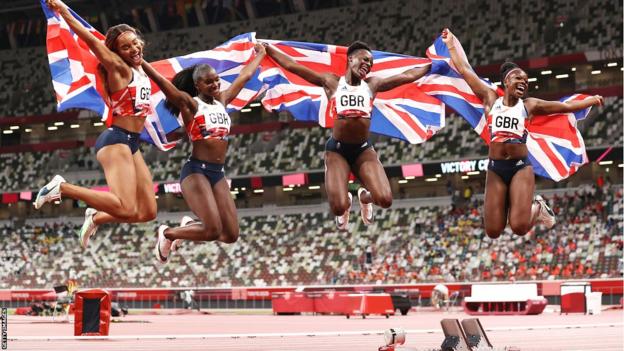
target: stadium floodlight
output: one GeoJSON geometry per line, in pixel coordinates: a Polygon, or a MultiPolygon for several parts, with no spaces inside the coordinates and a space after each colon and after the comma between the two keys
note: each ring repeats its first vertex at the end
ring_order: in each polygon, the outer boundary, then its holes
{"type": "Polygon", "coordinates": [[[568,78],[570,76],[567,74],[559,74],[561,75],[556,75],[555,78],[558,79],[568,78]]]}
{"type": "Polygon", "coordinates": [[[98,127],[103,125],[103,122],[95,122],[94,121],[93,126],[98,127]]]}
{"type": "Polygon", "coordinates": [[[64,122],[60,121],[59,122],[55,122],[54,125],[57,126],[63,126],[64,124],[64,122]]]}
{"type": "Polygon", "coordinates": [[[439,179],[434,177],[432,178],[426,178],[425,181],[428,182],[434,182],[438,180],[439,179]]]}
{"type": "Polygon", "coordinates": [[[601,74],[601,70],[595,70],[591,71],[591,74],[594,75],[601,74]]]}
{"type": "Polygon", "coordinates": [[[21,127],[17,126],[11,126],[10,129],[13,130],[17,130],[21,127]]]}
{"type": "Polygon", "coordinates": [[[478,171],[471,171],[466,173],[468,174],[466,175],[478,175],[481,173],[478,171]]]}
{"type": "Polygon", "coordinates": [[[599,165],[609,165],[613,164],[613,161],[612,160],[609,160],[605,161],[601,161],[600,160],[599,165]]]}
{"type": "Polygon", "coordinates": [[[397,181],[399,182],[397,183],[402,184],[406,184],[408,181],[404,179],[402,179],[397,181]]]}
{"type": "Polygon", "coordinates": [[[32,132],[32,129],[31,128],[27,128],[26,127],[25,132],[28,132],[26,133],[32,132]]]}
{"type": "Polygon", "coordinates": [[[464,175],[460,177],[462,178],[460,179],[465,179],[463,180],[468,179],[469,179],[469,176],[468,175],[464,175]]]}
{"type": "Polygon", "coordinates": [[[530,78],[529,77],[528,82],[533,82],[537,81],[537,78],[530,78]]]}
{"type": "Polygon", "coordinates": [[[545,71],[541,71],[541,75],[548,75],[552,74],[552,71],[550,70],[543,70],[545,71]]]}
{"type": "Polygon", "coordinates": [[[248,106],[253,107],[257,107],[261,106],[261,104],[257,102],[253,103],[252,103],[248,106]]]}
{"type": "Polygon", "coordinates": [[[262,189],[256,189],[252,192],[257,193],[262,193],[265,191],[262,189]]]}
{"type": "Polygon", "coordinates": [[[311,185],[313,186],[309,186],[308,189],[311,190],[315,190],[320,189],[320,186],[318,185],[311,185]]]}
{"type": "Polygon", "coordinates": [[[240,110],[242,111],[240,112],[245,113],[250,112],[253,110],[250,108],[244,108],[240,110]]]}
{"type": "Polygon", "coordinates": [[[58,127],[56,126],[48,126],[47,129],[48,130],[52,131],[53,130],[58,130],[58,127]]]}
{"type": "Polygon", "coordinates": [[[75,129],[80,127],[80,125],[78,124],[71,124],[70,127],[71,129],[75,129]]]}
{"type": "Polygon", "coordinates": [[[3,130],[3,134],[12,134],[13,132],[13,131],[9,129],[10,130],[3,130]]]}
{"type": "Polygon", "coordinates": [[[617,62],[611,62],[606,65],[609,67],[613,67],[617,66],[617,62]]]}

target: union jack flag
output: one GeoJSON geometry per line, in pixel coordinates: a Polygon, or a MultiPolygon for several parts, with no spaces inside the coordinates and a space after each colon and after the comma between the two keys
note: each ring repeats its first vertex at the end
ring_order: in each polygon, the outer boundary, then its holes
{"type": "MultiPolygon", "coordinates": [[[[97,72],[98,60],[88,47],[69,27],[63,18],[48,8],[44,0],[40,2],[47,19],[47,51],[53,85],[56,95],[58,111],[74,108],[88,109],[98,113],[107,124],[111,123],[112,115],[104,85],[103,77],[97,72]]],[[[214,49],[164,60],[153,63],[156,69],[170,80],[180,70],[196,64],[210,64],[221,77],[221,86],[224,90],[230,85],[247,63],[253,59],[254,51],[255,33],[246,33],[232,39],[214,49]]],[[[166,135],[180,127],[183,124],[164,107],[164,95],[153,81],[151,101],[154,113],[147,117],[141,139],[153,144],[162,150],[167,150],[176,145],[176,141],[168,141],[166,135]]],[[[261,92],[263,85],[258,79],[259,69],[241,92],[227,107],[229,112],[241,109],[261,92]]],[[[69,8],[70,13],[101,41],[105,37],[69,8]]]]}
{"type": "MultiPolygon", "coordinates": [[[[430,138],[444,125],[445,111],[444,104],[418,89],[416,81],[386,92],[378,93],[374,100],[374,106],[371,118],[371,132],[405,140],[413,144],[422,143],[430,138]]],[[[261,78],[268,88],[262,102],[266,110],[289,111],[297,120],[312,121],[330,129],[334,124],[329,111],[329,102],[323,87],[318,87],[283,69],[268,56],[263,60],[261,78]]],[[[304,42],[262,40],[270,43],[297,62],[317,72],[333,73],[338,76],[344,76],[347,64],[346,47],[304,42]]],[[[415,67],[422,67],[432,61],[426,58],[420,58],[377,51],[373,51],[374,64],[369,76],[387,77],[415,67]]]]}
{"type": "MultiPolygon", "coordinates": [[[[577,127],[577,122],[583,119],[588,115],[590,108],[575,112],[543,116],[533,116],[528,125],[527,145],[529,153],[529,159],[534,169],[535,174],[557,181],[564,179],[575,173],[579,167],[588,162],[587,156],[583,139],[577,127]]],[[[432,66],[431,73],[422,79],[420,89],[440,99],[460,114],[489,145],[490,139],[487,117],[484,113],[483,103],[474,93],[459,73],[455,70],[445,43],[440,36],[427,51],[427,56],[432,59],[432,66]]],[[[577,94],[560,99],[561,102],[591,98],[587,95],[577,94]]],[[[484,79],[482,80],[501,97],[504,92],[495,85],[484,79]]],[[[466,56],[459,42],[455,37],[455,46],[464,57],[466,56]]]]}

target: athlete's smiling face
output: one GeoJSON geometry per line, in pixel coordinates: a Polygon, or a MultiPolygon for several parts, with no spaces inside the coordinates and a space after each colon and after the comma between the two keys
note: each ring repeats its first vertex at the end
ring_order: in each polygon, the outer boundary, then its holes
{"type": "Polygon", "coordinates": [[[143,53],[144,43],[142,39],[137,36],[137,34],[131,31],[127,31],[121,34],[120,34],[116,41],[115,51],[127,64],[131,66],[136,67],[140,66],[143,58],[143,53]]]}
{"type": "Polygon", "coordinates": [[[360,49],[353,52],[348,58],[348,66],[350,71],[353,76],[357,77],[362,80],[366,78],[367,74],[371,71],[373,64],[373,57],[371,52],[364,49],[360,49]]]}
{"type": "Polygon", "coordinates": [[[507,76],[505,79],[505,94],[508,96],[513,96],[517,98],[523,98],[528,92],[528,77],[527,73],[523,70],[519,68],[514,68],[507,76]]]}
{"type": "Polygon", "coordinates": [[[220,78],[215,70],[211,68],[203,70],[195,83],[195,86],[198,92],[205,97],[216,97],[220,91],[220,78]]]}

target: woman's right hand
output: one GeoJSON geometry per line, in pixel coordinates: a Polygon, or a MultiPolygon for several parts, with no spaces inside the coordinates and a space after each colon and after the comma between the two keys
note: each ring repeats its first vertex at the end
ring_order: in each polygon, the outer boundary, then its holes
{"type": "Polygon", "coordinates": [[[273,57],[272,56],[272,50],[274,49],[269,43],[261,41],[260,41],[257,43],[264,47],[263,48],[267,56],[273,57]]]}
{"type": "Polygon", "coordinates": [[[67,5],[65,4],[60,0],[46,0],[46,3],[49,8],[54,11],[60,14],[64,14],[64,12],[67,12],[67,5]]]}
{"type": "Polygon", "coordinates": [[[441,35],[442,37],[443,42],[445,43],[448,49],[450,49],[454,47],[454,36],[452,32],[447,28],[444,28],[441,35]]]}

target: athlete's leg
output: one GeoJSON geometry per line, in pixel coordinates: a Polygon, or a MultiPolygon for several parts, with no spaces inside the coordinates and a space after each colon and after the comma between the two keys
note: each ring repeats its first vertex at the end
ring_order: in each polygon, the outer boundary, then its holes
{"type": "Polygon", "coordinates": [[[486,181],[484,207],[484,211],[483,215],[486,234],[491,238],[498,238],[505,228],[507,221],[507,199],[508,187],[499,175],[492,170],[488,170],[486,176],[486,181]]]}
{"type": "Polygon", "coordinates": [[[325,187],[331,211],[336,216],[341,216],[350,208],[350,204],[348,196],[348,181],[350,170],[350,166],[342,155],[331,151],[325,151],[325,187]]]}
{"type": "Polygon", "coordinates": [[[354,172],[362,182],[364,187],[368,190],[367,193],[363,193],[360,199],[363,203],[373,203],[378,206],[384,208],[389,208],[392,204],[393,199],[389,181],[382,164],[379,160],[375,150],[372,148],[368,148],[358,156],[354,166],[354,172]]]}
{"type": "Polygon", "coordinates": [[[90,207],[94,208],[99,211],[105,212],[118,219],[117,221],[129,221],[137,216],[137,193],[136,172],[133,157],[127,145],[121,144],[114,144],[106,146],[99,150],[96,156],[104,171],[105,176],[110,192],[97,191],[67,183],[62,183],[60,187],[61,196],[83,201],[90,207]]]}
{"type": "Polygon", "coordinates": [[[103,212],[98,212],[94,217],[94,223],[98,225],[111,222],[125,222],[132,223],[147,222],[155,219],[157,214],[157,208],[152,177],[150,172],[143,158],[140,149],[132,157],[134,165],[137,185],[136,194],[137,211],[134,217],[126,219],[122,219],[103,212]]]}
{"type": "Polygon", "coordinates": [[[177,239],[197,241],[211,241],[218,240],[223,230],[222,222],[218,207],[209,181],[203,174],[197,173],[192,173],[184,178],[181,185],[184,198],[189,207],[201,222],[181,227],[167,228],[164,233],[166,238],[173,241],[177,239]]]}
{"type": "Polygon", "coordinates": [[[518,235],[525,235],[534,225],[536,216],[533,212],[535,181],[534,173],[532,166],[527,166],[518,171],[513,177],[509,187],[510,208],[509,209],[509,223],[513,232],[518,235]]]}
{"type": "Polygon", "coordinates": [[[237,241],[239,236],[239,224],[235,204],[231,194],[227,180],[223,178],[214,185],[212,189],[219,210],[223,231],[217,240],[226,243],[233,243],[237,241]]]}

